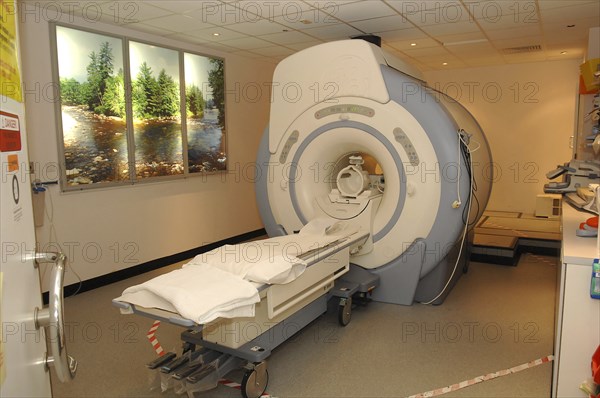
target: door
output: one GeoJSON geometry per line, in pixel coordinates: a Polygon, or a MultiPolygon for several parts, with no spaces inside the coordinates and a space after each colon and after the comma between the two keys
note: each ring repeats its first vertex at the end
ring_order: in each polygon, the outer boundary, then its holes
{"type": "Polygon", "coordinates": [[[0,187],[0,205],[1,225],[0,234],[2,245],[0,270],[1,294],[0,322],[2,326],[1,333],[0,374],[1,382],[0,397],[51,397],[49,373],[45,365],[46,341],[42,328],[37,330],[34,320],[35,307],[41,308],[42,304],[39,274],[34,260],[35,252],[35,236],[30,182],[27,170],[27,157],[23,105],[6,97],[0,97],[1,104],[0,123],[5,127],[0,131],[3,135],[0,163],[2,168],[2,179],[0,187]],[[17,127],[10,131],[15,144],[20,139],[21,150],[6,150],[8,125],[17,127]]]}
{"type": "MultiPolygon", "coordinates": [[[[24,105],[22,101],[16,18],[16,4],[14,0],[0,0],[0,38],[2,42],[0,49],[0,173],[0,238],[1,242],[0,283],[0,322],[1,328],[0,351],[0,397],[48,397],[52,395],[48,363],[56,367],[59,379],[68,379],[57,367],[69,361],[64,346],[62,315],[62,278],[64,271],[64,257],[49,254],[43,255],[36,253],[31,186],[28,163],[27,142],[24,105]],[[51,272],[61,286],[50,293],[50,308],[42,309],[42,299],[37,262],[57,262],[51,272]],[[49,337],[48,342],[51,349],[47,350],[44,326],[48,326],[49,337]]],[[[75,363],[67,374],[74,376],[75,363]]]]}

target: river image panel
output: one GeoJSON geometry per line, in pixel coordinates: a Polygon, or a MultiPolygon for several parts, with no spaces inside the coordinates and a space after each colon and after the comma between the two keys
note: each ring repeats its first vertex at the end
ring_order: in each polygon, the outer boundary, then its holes
{"type": "Polygon", "coordinates": [[[120,118],[97,115],[87,110],[85,106],[62,106],[62,117],[64,150],[67,185],[72,186],[128,180],[127,145],[126,122],[120,118]]]}
{"type": "Polygon", "coordinates": [[[187,118],[188,140],[188,160],[190,173],[219,171],[226,170],[227,164],[225,133],[218,122],[218,109],[205,109],[203,118],[187,118]]]}
{"type": "Polygon", "coordinates": [[[136,174],[138,178],[143,178],[183,174],[184,171],[182,149],[182,128],[178,117],[170,119],[151,119],[134,123],[136,174]]]}
{"type": "MultiPolygon", "coordinates": [[[[62,106],[63,139],[67,182],[69,186],[128,181],[130,177],[127,144],[127,127],[124,119],[94,114],[84,106],[62,106]]],[[[167,118],[165,119],[152,119],[134,122],[135,164],[135,177],[140,179],[160,176],[179,175],[184,173],[181,118],[167,118]]],[[[206,109],[203,118],[187,118],[189,172],[194,173],[226,170],[225,134],[218,122],[218,109],[206,109]]]]}

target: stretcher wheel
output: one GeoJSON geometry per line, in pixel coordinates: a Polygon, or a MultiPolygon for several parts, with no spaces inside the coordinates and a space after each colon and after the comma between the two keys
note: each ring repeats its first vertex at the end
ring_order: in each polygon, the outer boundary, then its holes
{"type": "Polygon", "coordinates": [[[266,363],[262,362],[254,366],[254,368],[246,371],[242,380],[241,387],[242,398],[258,398],[262,396],[266,390],[268,383],[268,372],[266,368],[266,363]]]}
{"type": "Polygon", "coordinates": [[[344,298],[340,299],[338,310],[338,320],[341,326],[347,326],[350,322],[351,318],[352,302],[352,297],[347,297],[349,298],[344,298]]]}

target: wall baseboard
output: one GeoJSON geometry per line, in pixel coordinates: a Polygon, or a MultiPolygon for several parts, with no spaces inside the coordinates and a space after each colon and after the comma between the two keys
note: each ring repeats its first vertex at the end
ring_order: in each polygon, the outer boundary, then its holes
{"type": "MultiPolygon", "coordinates": [[[[168,256],[154,260],[138,265],[94,278],[70,285],[64,287],[63,291],[64,297],[67,297],[114,283],[185,260],[227,244],[231,245],[240,243],[266,235],[265,228],[249,232],[206,245],[168,256]]],[[[49,293],[45,291],[42,295],[44,304],[48,304],[49,300],[49,293]]]]}

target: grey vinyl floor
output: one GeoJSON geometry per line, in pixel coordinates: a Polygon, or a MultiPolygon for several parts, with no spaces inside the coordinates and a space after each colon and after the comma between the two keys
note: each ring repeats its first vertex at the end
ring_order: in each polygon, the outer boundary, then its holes
{"type": "MultiPolygon", "coordinates": [[[[338,326],[335,306],[273,352],[268,361],[269,376],[268,393],[275,397],[406,397],[526,363],[553,353],[557,258],[524,253],[516,267],[473,262],[441,306],[399,306],[374,302],[354,310],[351,323],[346,327],[338,326]]],[[[77,378],[68,384],[53,383],[54,397],[177,397],[173,390],[162,392],[149,386],[149,371],[143,366],[157,356],[145,336],[153,320],[122,314],[110,304],[126,287],[140,283],[180,265],[176,265],[66,298],[65,313],[69,354],[79,361],[77,378]]],[[[453,397],[550,397],[552,364],[546,364],[484,382],[446,394],[453,397]]],[[[180,351],[180,327],[162,323],[155,335],[164,349],[180,351]]],[[[216,389],[203,393],[203,397],[240,397],[240,391],[220,384],[216,389]]],[[[240,383],[242,371],[234,371],[226,377],[240,383]]]]}

